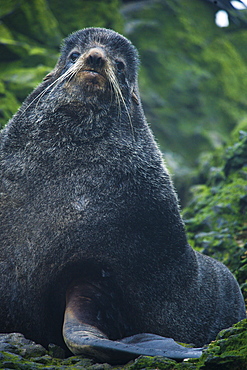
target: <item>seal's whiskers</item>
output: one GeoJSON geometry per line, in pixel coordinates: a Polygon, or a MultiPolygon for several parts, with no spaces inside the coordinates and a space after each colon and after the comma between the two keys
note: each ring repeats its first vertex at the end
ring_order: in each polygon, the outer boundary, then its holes
{"type": "Polygon", "coordinates": [[[36,105],[35,110],[36,110],[40,101],[40,100],[46,93],[50,88],[52,88],[50,92],[49,91],[49,95],[53,92],[56,87],[58,83],[63,82],[68,76],[70,81],[70,79],[72,79],[76,72],[76,71],[73,67],[75,66],[72,66],[72,67],[54,81],[48,86],[39,94],[26,106],[22,113],[22,116],[35,101],[36,103],[36,105]]]}
{"type": "Polygon", "coordinates": [[[119,107],[118,113],[118,117],[120,117],[121,113],[121,103],[122,103],[124,107],[127,114],[131,129],[133,137],[134,137],[134,131],[132,122],[131,117],[121,90],[118,82],[114,72],[112,69],[113,68],[108,68],[107,73],[107,75],[108,77],[117,101],[118,109],[119,107]]]}
{"type": "MultiPolygon", "coordinates": [[[[22,113],[23,115],[29,107],[36,102],[35,111],[37,110],[41,100],[44,95],[48,92],[49,97],[52,94],[59,83],[63,83],[66,79],[70,81],[75,77],[76,77],[79,72],[85,69],[86,65],[84,60],[78,59],[75,64],[74,64],[66,71],[59,77],[48,86],[29,103],[25,108],[22,113]]],[[[105,69],[106,78],[108,78],[111,91],[111,99],[114,94],[117,103],[118,111],[118,120],[121,115],[121,105],[123,105],[129,121],[133,138],[134,136],[134,131],[131,117],[125,100],[114,71],[111,65],[109,63],[105,69]]]]}

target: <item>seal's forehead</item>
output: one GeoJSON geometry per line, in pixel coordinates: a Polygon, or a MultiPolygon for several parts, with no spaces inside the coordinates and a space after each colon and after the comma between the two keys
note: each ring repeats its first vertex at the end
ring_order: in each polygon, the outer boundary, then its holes
{"type": "Polygon", "coordinates": [[[131,43],[128,39],[114,31],[108,29],[100,28],[87,28],[82,30],[75,32],[65,39],[62,49],[62,54],[67,54],[71,50],[77,47],[83,50],[85,48],[92,47],[96,44],[99,44],[105,46],[114,53],[121,53],[129,58],[133,59],[133,61],[138,62],[138,54],[136,49],[131,43]]]}

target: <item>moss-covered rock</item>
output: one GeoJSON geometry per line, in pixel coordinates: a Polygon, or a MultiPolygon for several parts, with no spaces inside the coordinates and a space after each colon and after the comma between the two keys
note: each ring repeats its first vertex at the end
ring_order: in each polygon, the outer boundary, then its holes
{"type": "Polygon", "coordinates": [[[226,264],[237,277],[242,288],[245,298],[247,298],[247,215],[247,132],[241,132],[239,141],[226,149],[217,152],[204,162],[200,170],[202,183],[191,188],[192,199],[189,205],[184,211],[184,216],[190,242],[194,248],[221,261],[226,264]]]}
{"type": "Polygon", "coordinates": [[[201,357],[198,363],[197,368],[201,370],[221,370],[247,370],[247,320],[244,320],[239,323],[235,325],[231,328],[221,331],[218,335],[215,341],[210,344],[208,348],[205,352],[201,357]]]}

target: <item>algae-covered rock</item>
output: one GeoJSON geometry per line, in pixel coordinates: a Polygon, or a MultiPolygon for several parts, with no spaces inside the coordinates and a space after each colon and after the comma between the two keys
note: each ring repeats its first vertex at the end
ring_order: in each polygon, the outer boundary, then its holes
{"type": "Polygon", "coordinates": [[[221,331],[218,335],[215,341],[210,344],[208,348],[201,357],[198,363],[198,369],[203,370],[219,369],[226,370],[247,370],[247,321],[246,319],[228,329],[221,331]]]}
{"type": "Polygon", "coordinates": [[[83,369],[87,368],[90,369],[94,364],[91,359],[84,358],[81,356],[72,356],[66,359],[60,357],[64,357],[63,350],[57,346],[49,345],[49,353],[43,346],[25,338],[21,333],[11,333],[9,334],[0,334],[0,369],[36,370],[43,369],[51,369],[55,370],[62,369],[83,369]]]}
{"type": "Polygon", "coordinates": [[[0,351],[9,351],[15,354],[19,355],[23,357],[29,357],[42,356],[46,354],[46,351],[44,347],[39,344],[37,344],[32,341],[25,338],[22,334],[18,333],[12,333],[8,334],[0,334],[0,351]]]}
{"type": "Polygon", "coordinates": [[[157,357],[159,356],[154,357],[146,356],[141,356],[138,358],[132,363],[127,364],[124,368],[130,370],[139,370],[143,369],[148,370],[158,369],[163,370],[196,370],[196,365],[198,361],[198,359],[189,360],[189,361],[186,360],[181,362],[177,362],[174,360],[163,357],[157,357]]]}

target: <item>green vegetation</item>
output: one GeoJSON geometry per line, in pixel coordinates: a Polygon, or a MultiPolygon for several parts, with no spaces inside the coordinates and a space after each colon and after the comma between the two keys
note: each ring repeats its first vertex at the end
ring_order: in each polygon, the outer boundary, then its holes
{"type": "Polygon", "coordinates": [[[192,197],[191,201],[184,211],[184,216],[190,243],[194,248],[221,261],[228,266],[238,279],[241,285],[247,303],[247,192],[247,132],[241,132],[239,141],[226,149],[221,149],[212,154],[207,156],[202,164],[198,174],[201,184],[196,185],[191,188],[192,197]]]}

